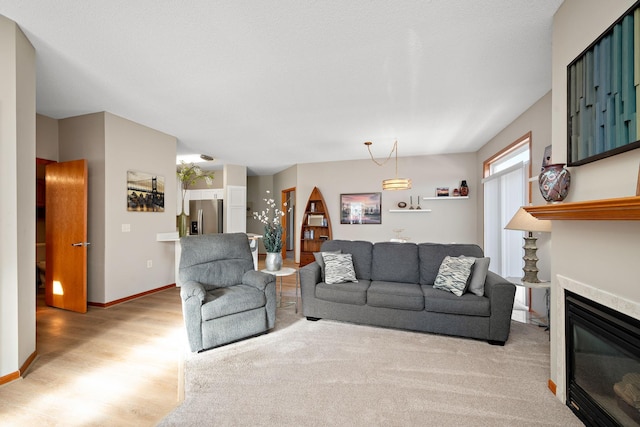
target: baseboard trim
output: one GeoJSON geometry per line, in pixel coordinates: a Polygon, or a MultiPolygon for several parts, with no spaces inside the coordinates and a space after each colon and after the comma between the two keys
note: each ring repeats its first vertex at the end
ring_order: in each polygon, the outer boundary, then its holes
{"type": "Polygon", "coordinates": [[[553,394],[556,395],[556,385],[550,378],[548,381],[548,387],[553,394]]]}
{"type": "Polygon", "coordinates": [[[18,371],[13,372],[4,376],[0,377],[0,385],[8,383],[18,379],[23,376],[26,371],[34,361],[37,355],[37,351],[34,351],[27,359],[18,371]]]}
{"type": "Polygon", "coordinates": [[[151,294],[163,291],[177,286],[173,283],[165,286],[147,291],[116,300],[106,303],[90,302],[86,303],[90,306],[104,308],[108,308],[113,306],[119,304],[135,299],[151,294]]]}
{"type": "Polygon", "coordinates": [[[20,378],[20,371],[16,371],[11,373],[4,376],[0,377],[0,385],[2,385],[13,381],[19,378],[20,378]]]}

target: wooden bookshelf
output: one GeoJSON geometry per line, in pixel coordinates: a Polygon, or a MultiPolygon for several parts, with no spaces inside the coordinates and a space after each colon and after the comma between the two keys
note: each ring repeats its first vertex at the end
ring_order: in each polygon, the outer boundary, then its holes
{"type": "Polygon", "coordinates": [[[326,204],[319,189],[314,187],[306,204],[300,234],[300,262],[299,266],[302,267],[316,260],[312,252],[318,252],[323,242],[332,238],[331,224],[326,204]]]}

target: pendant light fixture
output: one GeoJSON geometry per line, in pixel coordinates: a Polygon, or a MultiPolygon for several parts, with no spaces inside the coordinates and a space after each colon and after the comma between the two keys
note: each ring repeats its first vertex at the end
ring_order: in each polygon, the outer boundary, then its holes
{"type": "Polygon", "coordinates": [[[374,157],[371,152],[370,147],[372,144],[372,142],[368,141],[364,143],[367,147],[368,151],[373,162],[379,166],[383,166],[386,162],[390,160],[391,156],[395,153],[395,178],[386,179],[382,181],[382,190],[404,190],[411,189],[411,180],[406,178],[398,178],[397,150],[397,140],[396,140],[390,153],[387,159],[382,162],[378,162],[374,157]]]}

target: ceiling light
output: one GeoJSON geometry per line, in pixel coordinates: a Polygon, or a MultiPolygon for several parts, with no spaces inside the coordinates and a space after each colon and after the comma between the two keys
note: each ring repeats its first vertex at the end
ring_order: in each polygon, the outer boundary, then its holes
{"type": "Polygon", "coordinates": [[[386,179],[382,181],[382,190],[404,190],[411,189],[411,180],[407,178],[398,178],[397,151],[397,140],[396,140],[390,153],[387,159],[382,162],[378,162],[373,156],[370,149],[372,142],[368,141],[364,143],[367,147],[368,151],[373,162],[380,166],[384,165],[390,159],[395,151],[395,167],[396,165],[395,174],[395,178],[386,179]]]}
{"type": "Polygon", "coordinates": [[[177,161],[176,164],[180,164],[181,162],[190,163],[200,163],[213,161],[214,159],[212,156],[204,154],[187,154],[185,155],[178,155],[176,158],[177,161]]]}

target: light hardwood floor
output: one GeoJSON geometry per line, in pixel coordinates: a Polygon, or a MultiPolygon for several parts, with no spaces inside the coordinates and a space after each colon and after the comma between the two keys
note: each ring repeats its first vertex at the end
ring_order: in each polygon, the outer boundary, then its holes
{"type": "MultiPolygon", "coordinates": [[[[44,306],[43,296],[39,296],[37,304],[37,358],[22,378],[0,387],[0,426],[153,426],[179,404],[181,365],[181,352],[187,351],[178,287],[163,291],[105,309],[90,307],[86,314],[79,314],[44,306]]],[[[283,279],[283,293],[285,301],[295,295],[295,275],[283,279]]],[[[292,260],[285,260],[285,266],[298,267],[292,260]]],[[[265,268],[261,259],[259,268],[265,268]]]]}

